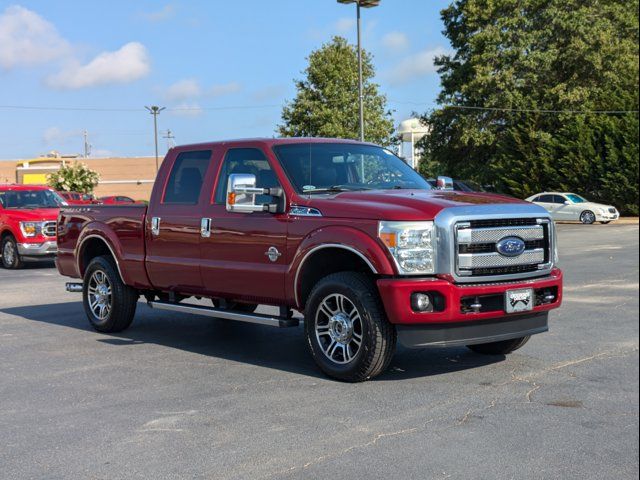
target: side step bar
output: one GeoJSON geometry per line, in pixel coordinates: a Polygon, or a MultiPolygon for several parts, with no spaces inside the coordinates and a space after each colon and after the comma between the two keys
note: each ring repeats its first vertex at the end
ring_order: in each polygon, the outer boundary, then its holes
{"type": "Polygon", "coordinates": [[[76,293],[82,293],[83,291],[83,283],[69,282],[65,284],[65,287],[67,292],[76,293]]]}
{"type": "Polygon", "coordinates": [[[184,313],[194,314],[230,320],[238,321],[282,328],[289,327],[295,327],[299,325],[299,320],[294,318],[274,317],[266,315],[252,313],[250,314],[234,311],[196,305],[182,304],[160,301],[148,301],[148,307],[155,309],[173,311],[184,313]]]}

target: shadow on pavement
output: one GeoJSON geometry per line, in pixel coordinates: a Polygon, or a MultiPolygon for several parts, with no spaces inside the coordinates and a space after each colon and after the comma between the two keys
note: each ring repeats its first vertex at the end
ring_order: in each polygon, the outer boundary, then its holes
{"type": "MultiPolygon", "coordinates": [[[[115,348],[140,344],[154,344],[218,358],[315,377],[325,378],[317,368],[308,351],[302,327],[281,329],[170,312],[151,311],[143,302],[139,303],[135,320],[130,328],[118,334],[99,334],[94,331],[86,318],[80,301],[58,304],[47,304],[0,309],[2,313],[21,317],[26,319],[90,332],[99,336],[97,341],[115,348]]],[[[477,368],[504,360],[504,356],[483,356],[475,354],[464,348],[408,350],[398,346],[398,350],[387,372],[375,380],[380,381],[397,380],[439,375],[462,370],[477,368]]]]}

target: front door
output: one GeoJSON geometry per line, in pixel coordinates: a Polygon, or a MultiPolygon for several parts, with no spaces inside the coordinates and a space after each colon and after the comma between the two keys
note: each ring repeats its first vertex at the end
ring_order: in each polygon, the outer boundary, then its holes
{"type": "MultiPolygon", "coordinates": [[[[230,148],[225,152],[214,194],[210,202],[203,210],[203,216],[211,220],[210,236],[201,239],[201,267],[203,282],[208,295],[255,303],[280,303],[284,297],[284,280],[287,267],[286,248],[287,220],[286,214],[273,214],[260,212],[248,213],[227,212],[226,207],[227,181],[230,174],[255,174],[258,187],[275,187],[281,185],[265,153],[259,148],[230,148]]],[[[256,196],[256,203],[269,203],[272,199],[267,196],[256,196]]]]}
{"type": "MultiPolygon", "coordinates": [[[[181,152],[175,157],[164,189],[157,185],[147,215],[146,233],[147,237],[147,270],[152,285],[157,289],[197,294],[202,292],[203,286],[200,270],[200,229],[204,206],[208,199],[207,193],[203,187],[211,164],[212,150],[207,150],[181,152]]],[[[157,178],[167,178],[160,174],[157,178]]]]}

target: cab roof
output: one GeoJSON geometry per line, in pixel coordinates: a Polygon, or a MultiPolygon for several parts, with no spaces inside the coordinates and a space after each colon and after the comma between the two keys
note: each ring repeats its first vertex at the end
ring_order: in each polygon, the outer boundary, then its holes
{"type": "Polygon", "coordinates": [[[52,188],[48,186],[42,185],[36,185],[14,184],[0,184],[0,191],[22,191],[45,190],[52,190],[52,188]]]}
{"type": "Polygon", "coordinates": [[[175,149],[180,150],[227,145],[258,144],[268,148],[277,145],[306,144],[311,143],[329,143],[358,144],[370,146],[377,146],[376,144],[349,139],[328,138],[318,137],[290,137],[288,138],[250,138],[225,140],[183,145],[176,146],[175,149]]]}

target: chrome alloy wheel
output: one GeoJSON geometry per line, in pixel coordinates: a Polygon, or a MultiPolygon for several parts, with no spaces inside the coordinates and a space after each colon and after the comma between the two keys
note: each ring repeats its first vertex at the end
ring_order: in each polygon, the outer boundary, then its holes
{"type": "Polygon", "coordinates": [[[88,288],[88,297],[90,310],[97,319],[101,321],[108,319],[111,309],[112,287],[106,274],[101,270],[96,270],[90,278],[88,288]]]}
{"type": "Polygon", "coordinates": [[[592,224],[596,221],[596,217],[594,213],[590,211],[586,211],[584,212],[583,212],[580,219],[583,224],[592,224]]]}
{"type": "Polygon", "coordinates": [[[5,265],[13,265],[14,261],[15,261],[16,251],[14,243],[11,241],[6,241],[4,247],[3,252],[3,256],[5,265]]]}
{"type": "Polygon", "coordinates": [[[316,312],[315,323],[316,338],[325,356],[334,363],[343,364],[348,364],[355,358],[361,347],[363,339],[362,319],[355,305],[345,296],[341,294],[331,294],[323,299],[316,312]]]}

